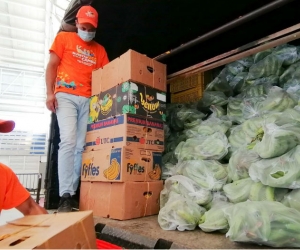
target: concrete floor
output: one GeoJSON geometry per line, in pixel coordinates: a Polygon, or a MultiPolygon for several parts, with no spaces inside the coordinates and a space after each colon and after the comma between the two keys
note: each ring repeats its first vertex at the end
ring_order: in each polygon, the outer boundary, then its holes
{"type": "Polygon", "coordinates": [[[162,230],[157,222],[157,216],[151,216],[147,217],[124,221],[120,221],[104,218],[96,217],[94,218],[95,224],[99,223],[104,224],[110,227],[115,228],[122,229],[135,235],[140,235],[149,239],[150,240],[155,240],[162,239],[170,241],[179,246],[189,249],[254,249],[258,249],[267,248],[261,246],[250,244],[244,244],[232,242],[223,234],[211,233],[205,233],[199,229],[192,231],[186,231],[182,232],[176,231],[166,231],[162,230]]]}

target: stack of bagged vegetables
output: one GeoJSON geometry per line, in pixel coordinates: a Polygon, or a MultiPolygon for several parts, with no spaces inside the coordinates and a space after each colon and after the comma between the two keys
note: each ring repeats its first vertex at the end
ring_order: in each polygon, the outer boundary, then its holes
{"type": "Polygon", "coordinates": [[[164,230],[193,230],[198,227],[205,232],[220,231],[232,240],[240,242],[251,242],[276,247],[300,247],[300,84],[300,48],[286,44],[226,65],[220,73],[207,87],[202,98],[198,103],[188,104],[171,104],[168,109],[166,131],[166,148],[163,158],[163,176],[166,185],[161,193],[160,211],[157,221],[164,230]]]}

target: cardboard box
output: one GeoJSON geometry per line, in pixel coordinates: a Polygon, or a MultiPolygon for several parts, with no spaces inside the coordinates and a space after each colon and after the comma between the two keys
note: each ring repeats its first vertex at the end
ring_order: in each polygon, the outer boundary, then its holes
{"type": "Polygon", "coordinates": [[[212,74],[209,70],[205,72],[195,73],[191,75],[180,76],[173,79],[168,80],[168,82],[167,82],[170,86],[170,93],[176,93],[191,89],[199,88],[204,89],[205,85],[212,81],[212,74]]]}
{"type": "Polygon", "coordinates": [[[171,94],[171,103],[190,103],[195,102],[200,100],[203,95],[204,90],[200,87],[195,88],[191,89],[188,90],[173,94],[171,94]]]}
{"type": "Polygon", "coordinates": [[[105,91],[119,84],[129,80],[141,83],[162,91],[166,91],[166,65],[159,62],[137,52],[132,50],[128,50],[128,51],[119,57],[115,59],[108,64],[101,68],[93,71],[92,76],[92,95],[96,95],[103,91],[105,91]]]}
{"type": "Polygon", "coordinates": [[[141,84],[127,81],[97,95],[90,97],[90,104],[89,123],[93,123],[110,117],[128,113],[130,114],[134,114],[149,118],[165,121],[166,119],[166,93],[141,84]]]}
{"type": "Polygon", "coordinates": [[[117,148],[125,146],[130,146],[142,149],[147,149],[155,151],[164,152],[164,126],[163,122],[136,116],[134,115],[126,114],[111,118],[105,119],[92,124],[88,124],[87,130],[85,151],[89,151],[94,150],[99,150],[111,147],[117,148]]]}
{"type": "Polygon", "coordinates": [[[86,152],[83,153],[81,172],[81,181],[102,181],[115,182],[138,181],[153,181],[160,180],[161,176],[162,157],[162,153],[148,150],[126,147],[120,148],[107,148],[102,150],[86,152]]]}
{"type": "Polygon", "coordinates": [[[24,217],[11,222],[10,223],[0,227],[0,248],[3,249],[96,249],[96,240],[93,217],[92,211],[86,211],[84,212],[65,213],[29,216],[24,217]]]}
{"type": "Polygon", "coordinates": [[[80,194],[80,210],[92,210],[95,216],[105,217],[114,219],[123,220],[131,219],[158,214],[159,208],[160,193],[163,188],[163,181],[156,181],[154,182],[131,182],[119,183],[97,182],[82,182],[80,194]]]}

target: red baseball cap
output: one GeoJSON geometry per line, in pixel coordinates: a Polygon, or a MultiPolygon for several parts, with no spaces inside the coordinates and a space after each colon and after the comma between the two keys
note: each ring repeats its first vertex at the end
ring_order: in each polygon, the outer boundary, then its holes
{"type": "Polygon", "coordinates": [[[78,11],[76,16],[79,24],[85,23],[89,23],[95,27],[96,28],[97,28],[98,22],[98,14],[96,10],[93,7],[89,6],[82,6],[78,11]]]}
{"type": "Polygon", "coordinates": [[[11,132],[14,128],[15,126],[15,122],[11,120],[0,120],[0,133],[7,133],[11,132]]]}

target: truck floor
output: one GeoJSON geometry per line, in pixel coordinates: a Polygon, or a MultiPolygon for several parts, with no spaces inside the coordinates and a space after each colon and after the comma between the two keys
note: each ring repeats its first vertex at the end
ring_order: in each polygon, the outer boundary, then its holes
{"type": "Polygon", "coordinates": [[[151,216],[147,217],[123,221],[114,220],[106,218],[94,217],[95,226],[98,238],[108,241],[112,243],[128,249],[131,248],[167,249],[255,249],[268,248],[252,244],[245,244],[232,242],[222,234],[214,233],[205,233],[199,229],[192,231],[186,231],[182,232],[176,231],[165,231],[161,229],[157,221],[157,216],[151,216]]]}

